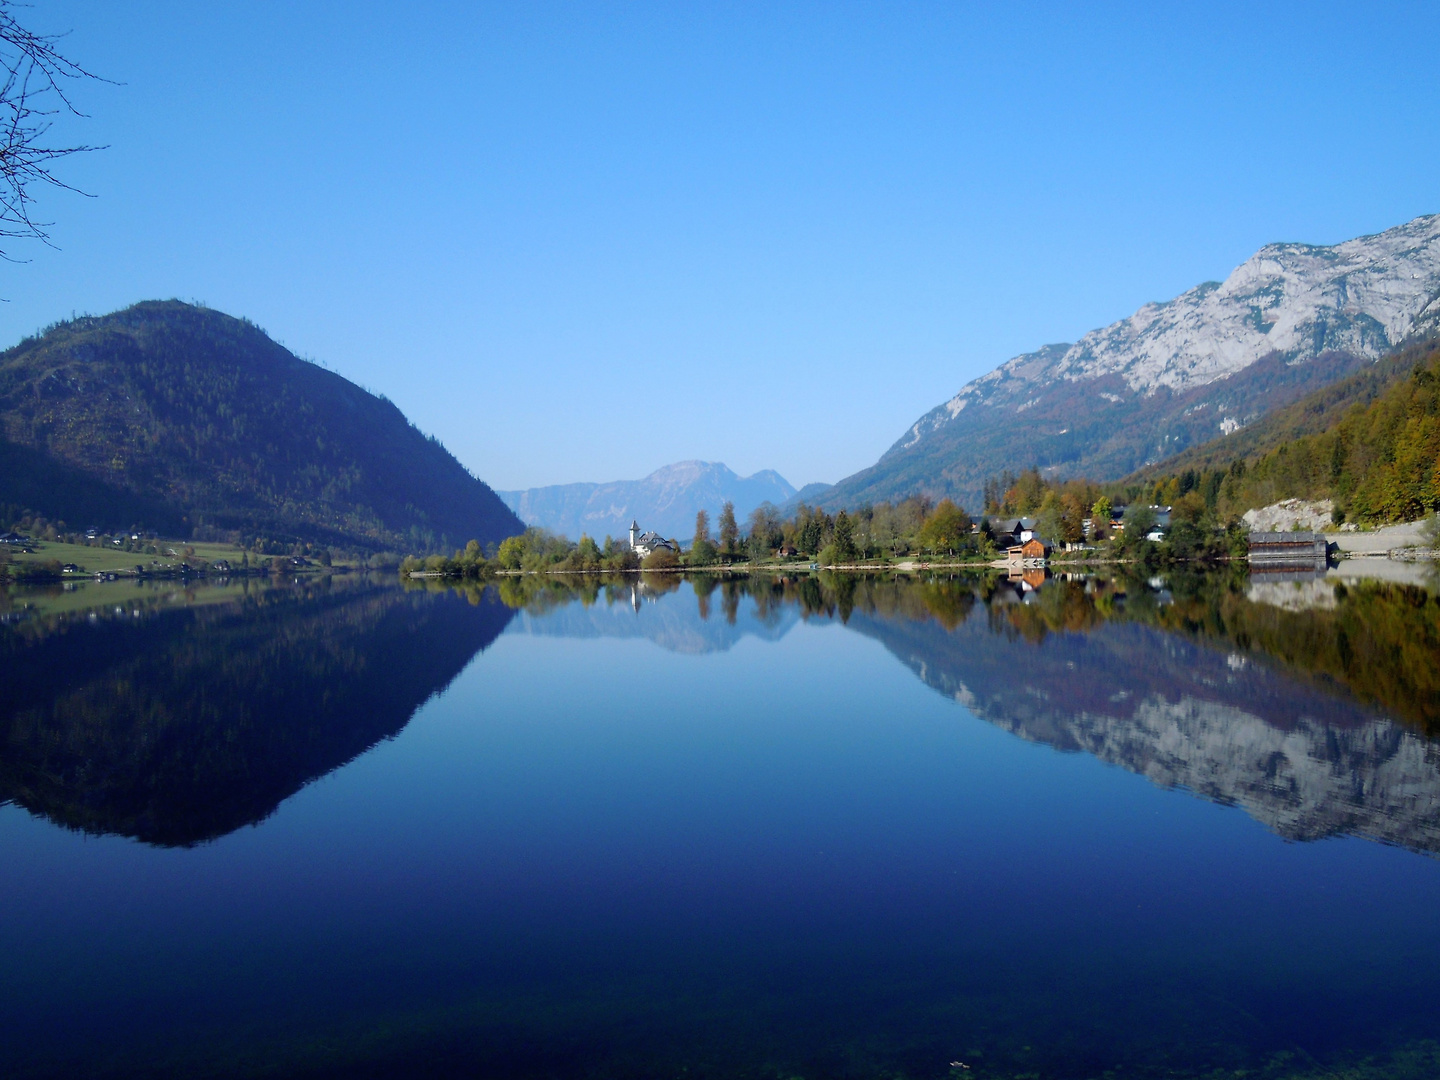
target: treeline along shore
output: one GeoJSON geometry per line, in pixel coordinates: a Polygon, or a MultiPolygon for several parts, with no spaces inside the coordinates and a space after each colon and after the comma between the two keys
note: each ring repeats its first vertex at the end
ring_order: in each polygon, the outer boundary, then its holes
{"type": "Polygon", "coordinates": [[[1429,517],[1433,548],[1440,537],[1440,341],[1431,338],[1398,351],[1386,362],[1309,396],[1260,423],[1115,482],[1066,479],[1035,467],[985,480],[978,517],[948,498],[937,501],[923,495],[832,512],[800,503],[788,517],[768,502],[753,511],[742,529],[729,502],[720,508],[713,536],[708,511],[699,512],[691,539],[672,539],[637,550],[624,540],[560,537],[535,527],[486,547],[476,540],[454,554],[406,558],[401,572],[461,577],[523,572],[669,571],[713,567],[758,569],[809,562],[828,567],[882,567],[908,562],[939,564],[989,563],[1020,536],[1034,536],[1074,561],[1218,562],[1245,556],[1248,540],[1245,512],[1294,498],[1328,500],[1334,527],[1365,528],[1429,517]]]}
{"type": "Polygon", "coordinates": [[[583,534],[577,542],[534,526],[486,550],[477,540],[450,555],[409,556],[401,564],[402,576],[477,577],[530,573],[589,573],[649,571],[792,569],[798,567],[881,568],[911,565],[989,565],[1002,557],[1019,536],[1037,536],[1072,561],[1223,561],[1246,554],[1247,533],[1240,519],[1221,521],[1201,492],[1162,509],[1167,524],[1159,530],[1159,509],[1146,501],[1119,505],[1100,487],[1087,481],[1051,482],[1032,469],[1018,477],[1002,476],[987,486],[987,512],[975,517],[947,498],[936,502],[922,496],[832,513],[802,504],[788,518],[768,503],[756,509],[742,529],[729,502],[721,508],[713,535],[708,512],[699,511],[693,537],[633,548],[628,540],[606,537],[603,543],[583,534]]]}

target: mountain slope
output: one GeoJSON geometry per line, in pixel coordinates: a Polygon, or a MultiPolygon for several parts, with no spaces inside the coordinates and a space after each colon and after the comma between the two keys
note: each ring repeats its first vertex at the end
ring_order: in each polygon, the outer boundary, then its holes
{"type": "Polygon", "coordinates": [[[1323,432],[1337,424],[1356,406],[1368,406],[1393,386],[1411,374],[1417,363],[1426,363],[1440,348],[1440,338],[1431,338],[1400,349],[1358,372],[1338,381],[1264,417],[1252,425],[1235,432],[1197,445],[1175,456],[1145,467],[1126,481],[1138,482],[1191,469],[1198,471],[1228,467],[1236,459],[1253,459],[1274,450],[1288,441],[1323,432]]]}
{"type": "Polygon", "coordinates": [[[79,528],[140,525],[166,531],[217,530],[363,546],[434,550],[476,538],[486,543],[521,531],[521,524],[501,501],[438,443],[415,429],[394,405],[315,365],[302,361],[250,323],[207,309],[172,301],[143,303],[107,316],[72,320],[0,353],[0,457],[30,460],[23,474],[0,475],[0,504],[21,505],[79,528]],[[43,491],[34,477],[43,468],[59,480],[43,491]]]}
{"type": "MultiPolygon", "coordinates": [[[[1340,401],[1314,415],[1299,414],[1266,433],[1251,452],[1230,468],[1213,447],[1201,447],[1194,459],[1209,464],[1214,471],[1190,476],[1202,489],[1212,492],[1221,518],[1290,498],[1330,498],[1350,520],[1375,524],[1414,520],[1440,508],[1440,347],[1435,344],[1402,353],[1395,362],[1412,361],[1369,398],[1366,383],[1340,389],[1354,400],[1340,401]]],[[[1189,455],[1168,463],[1159,473],[1174,475],[1185,465],[1189,455]]]]}
{"type": "Polygon", "coordinates": [[[764,470],[744,479],[721,463],[686,461],[662,467],[641,480],[606,483],[576,483],[497,493],[527,525],[537,525],[576,540],[582,533],[597,539],[627,535],[631,521],[638,521],[642,529],[687,539],[693,534],[697,510],[704,509],[711,514],[712,530],[722,503],[732,501],[739,519],[764,502],[783,504],[796,493],[792,486],[773,470],[764,470]]]}
{"type": "Polygon", "coordinates": [[[838,483],[824,498],[825,505],[850,505],[922,492],[975,500],[986,476],[1035,465],[1100,479],[1117,477],[1215,436],[1225,434],[1356,370],[1440,320],[1440,215],[1428,215],[1383,233],[1328,247],[1299,244],[1268,244],[1221,283],[1207,282],[1168,302],[1148,304],[1131,316],[1069,344],[1049,345],[1018,357],[967,385],[954,398],[926,414],[873,466],[838,483]]]}

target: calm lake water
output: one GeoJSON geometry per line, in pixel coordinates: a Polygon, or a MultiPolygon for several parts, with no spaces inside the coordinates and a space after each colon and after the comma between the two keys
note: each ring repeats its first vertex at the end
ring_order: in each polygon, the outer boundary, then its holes
{"type": "Polygon", "coordinates": [[[1242,573],[1064,580],[835,578],[561,581],[516,578],[486,589],[414,588],[356,578],[202,587],[87,586],[94,594],[10,595],[0,617],[0,1072],[7,1076],[960,1077],[1437,1077],[1440,1063],[1440,743],[1440,601],[1423,580],[1249,579],[1242,573]]]}

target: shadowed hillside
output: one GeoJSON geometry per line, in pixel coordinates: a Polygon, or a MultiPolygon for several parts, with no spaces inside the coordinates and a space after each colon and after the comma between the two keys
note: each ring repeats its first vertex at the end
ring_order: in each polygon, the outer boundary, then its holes
{"type": "Polygon", "coordinates": [[[524,528],[487,485],[472,476],[445,448],[413,427],[393,404],[316,365],[302,361],[248,322],[176,301],[143,303],[111,315],[65,322],[0,354],[0,462],[23,467],[0,469],[0,505],[23,507],[78,528],[139,526],[184,535],[217,531],[412,551],[456,547],[471,539],[495,542],[524,528]]]}

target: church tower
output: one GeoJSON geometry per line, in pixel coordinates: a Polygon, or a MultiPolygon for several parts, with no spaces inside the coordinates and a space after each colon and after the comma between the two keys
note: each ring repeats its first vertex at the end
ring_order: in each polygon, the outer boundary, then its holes
{"type": "Polygon", "coordinates": [[[637,547],[638,535],[639,531],[638,526],[638,521],[632,519],[632,524],[630,527],[630,546],[633,551],[637,547]]]}

